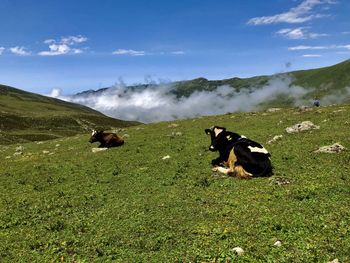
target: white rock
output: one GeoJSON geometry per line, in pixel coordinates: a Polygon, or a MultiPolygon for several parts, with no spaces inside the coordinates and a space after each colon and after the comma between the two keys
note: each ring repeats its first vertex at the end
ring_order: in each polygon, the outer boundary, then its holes
{"type": "Polygon", "coordinates": [[[232,252],[236,253],[238,256],[242,256],[244,254],[244,250],[240,247],[236,247],[232,249],[232,252]]]}
{"type": "Polygon", "coordinates": [[[310,121],[303,121],[303,122],[296,124],[292,126],[286,128],[286,132],[289,133],[296,133],[307,130],[316,129],[320,129],[320,126],[318,126],[314,124],[310,121]]]}
{"type": "Polygon", "coordinates": [[[23,152],[25,148],[23,146],[19,146],[17,147],[16,147],[15,151],[18,152],[23,152]]]}
{"type": "Polygon", "coordinates": [[[317,153],[339,153],[347,148],[345,148],[345,147],[338,143],[334,143],[333,145],[324,146],[319,148],[319,149],[313,152],[317,153]]]}
{"type": "Polygon", "coordinates": [[[168,128],[175,128],[179,126],[178,124],[174,123],[169,125],[168,124],[168,128]]]}
{"type": "Polygon", "coordinates": [[[278,242],[277,240],[274,244],[274,246],[281,247],[282,246],[282,242],[278,240],[278,242]]]}
{"type": "Polygon", "coordinates": [[[275,136],[270,140],[266,143],[270,144],[273,143],[281,139],[282,139],[283,135],[277,135],[275,136]]]}
{"type": "Polygon", "coordinates": [[[339,263],[341,262],[337,259],[335,259],[331,261],[326,262],[329,263],[339,263]]]}
{"type": "Polygon", "coordinates": [[[281,108],[271,108],[267,109],[267,112],[276,112],[281,110],[281,108]]]}
{"type": "Polygon", "coordinates": [[[109,148],[92,148],[92,152],[94,153],[107,150],[109,148]]]}
{"type": "Polygon", "coordinates": [[[167,155],[163,157],[162,160],[170,159],[171,157],[168,155],[167,155]]]}

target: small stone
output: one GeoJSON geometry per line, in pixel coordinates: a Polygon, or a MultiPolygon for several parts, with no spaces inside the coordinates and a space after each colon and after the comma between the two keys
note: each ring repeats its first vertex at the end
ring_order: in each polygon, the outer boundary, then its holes
{"type": "Polygon", "coordinates": [[[266,143],[271,144],[281,139],[282,139],[283,135],[277,135],[275,136],[270,140],[266,143]]]}
{"type": "Polygon", "coordinates": [[[326,262],[328,263],[340,263],[340,262],[337,258],[331,261],[326,262]]]}
{"type": "Polygon", "coordinates": [[[267,112],[276,112],[281,110],[281,108],[271,108],[267,109],[267,112]]]}
{"type": "Polygon", "coordinates": [[[240,247],[236,247],[232,249],[232,252],[236,253],[238,256],[242,256],[244,254],[244,250],[240,247]]]}
{"type": "Polygon", "coordinates": [[[311,107],[305,106],[300,106],[299,109],[300,112],[309,112],[313,110],[311,107]]]}
{"type": "Polygon", "coordinates": [[[278,242],[277,240],[274,244],[274,246],[279,247],[283,246],[282,245],[282,242],[278,240],[278,242]]]}
{"type": "Polygon", "coordinates": [[[161,159],[164,160],[172,158],[168,155],[166,156],[165,156],[161,159]]]}
{"type": "Polygon", "coordinates": [[[23,146],[19,146],[17,147],[16,147],[15,151],[18,152],[23,152],[25,148],[23,146]]]}
{"type": "Polygon", "coordinates": [[[271,185],[276,185],[281,186],[290,184],[290,182],[287,178],[279,177],[273,177],[269,179],[271,185]]]}
{"type": "Polygon", "coordinates": [[[102,151],[104,151],[108,149],[109,148],[92,148],[92,152],[95,153],[102,151]]]}
{"type": "Polygon", "coordinates": [[[180,125],[174,123],[169,125],[168,124],[168,128],[175,128],[179,126],[180,125]]]}

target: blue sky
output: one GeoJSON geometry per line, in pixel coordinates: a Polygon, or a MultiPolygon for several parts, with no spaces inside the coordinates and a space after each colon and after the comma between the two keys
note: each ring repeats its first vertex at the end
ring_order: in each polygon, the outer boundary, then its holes
{"type": "Polygon", "coordinates": [[[34,1],[0,0],[0,75],[0,83],[9,85],[32,92],[47,94],[53,89],[61,89],[63,94],[70,94],[89,89],[96,89],[113,85],[120,82],[131,84],[153,81],[173,81],[203,77],[214,79],[272,74],[284,71],[313,68],[331,65],[350,58],[350,0],[273,0],[269,1],[253,0],[146,0],[107,0],[93,1],[89,0],[59,1],[38,0],[34,1]]]}

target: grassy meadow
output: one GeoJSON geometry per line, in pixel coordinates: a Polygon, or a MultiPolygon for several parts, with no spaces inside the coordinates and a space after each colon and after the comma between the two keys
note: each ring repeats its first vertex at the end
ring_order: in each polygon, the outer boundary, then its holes
{"type": "Polygon", "coordinates": [[[350,105],[314,108],[310,112],[293,108],[272,112],[238,113],[129,127],[118,132],[127,138],[124,146],[94,153],[90,150],[98,145],[88,144],[89,133],[47,141],[5,145],[0,145],[0,261],[5,262],[280,262],[327,262],[337,258],[341,262],[350,262],[350,117],[350,105]],[[210,162],[218,154],[207,151],[210,141],[203,130],[213,125],[218,125],[246,136],[261,143],[271,152],[274,173],[273,177],[245,180],[222,176],[212,172],[210,162]],[[311,121],[321,129],[287,135],[285,128],[306,120],[311,121]],[[338,154],[314,153],[319,147],[338,142],[348,149],[338,154]],[[233,250],[234,246],[244,248],[244,254],[238,257],[233,250]],[[266,143],[276,135],[284,135],[281,139],[271,144],[266,143]],[[280,240],[281,246],[273,245],[280,240]]]}

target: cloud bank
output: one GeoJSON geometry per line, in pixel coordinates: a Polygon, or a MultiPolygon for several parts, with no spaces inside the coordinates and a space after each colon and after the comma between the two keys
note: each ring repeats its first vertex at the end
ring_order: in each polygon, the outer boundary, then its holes
{"type": "Polygon", "coordinates": [[[149,85],[146,89],[145,87],[131,88],[124,85],[118,85],[102,92],[86,93],[70,96],[61,96],[59,90],[55,89],[51,92],[51,96],[90,107],[112,117],[127,120],[136,120],[146,123],[189,118],[207,115],[213,115],[224,114],[230,112],[259,110],[262,103],[266,103],[270,101],[276,100],[281,96],[286,96],[293,101],[295,106],[306,105],[311,105],[311,101],[303,99],[306,94],[311,91],[298,86],[290,86],[292,79],[285,75],[271,79],[264,87],[249,89],[243,89],[239,91],[235,91],[232,87],[226,86],[220,86],[212,91],[197,91],[193,93],[188,97],[184,97],[178,98],[170,92],[173,87],[169,84],[149,85]]]}
{"type": "Polygon", "coordinates": [[[18,56],[27,56],[31,55],[31,52],[27,50],[26,49],[25,47],[15,46],[17,47],[12,47],[10,48],[10,52],[18,56]]]}
{"type": "Polygon", "coordinates": [[[49,50],[47,51],[42,51],[38,53],[38,55],[43,56],[55,56],[69,54],[78,54],[83,53],[82,49],[77,48],[73,47],[78,44],[80,44],[87,41],[87,38],[80,35],[76,36],[74,36],[62,37],[58,42],[54,39],[48,39],[43,42],[48,45],[49,50]]]}
{"type": "Polygon", "coordinates": [[[111,53],[114,55],[122,55],[139,56],[143,56],[147,53],[145,51],[141,51],[129,49],[118,49],[115,51],[111,53]]]}
{"type": "Polygon", "coordinates": [[[332,0],[305,0],[297,6],[291,9],[286,12],[278,14],[271,16],[266,16],[251,18],[246,24],[253,25],[263,25],[281,23],[289,23],[291,24],[302,23],[318,18],[325,17],[325,15],[315,12],[315,8],[320,5],[331,4],[337,3],[332,0]]]}
{"type": "Polygon", "coordinates": [[[309,32],[308,27],[301,27],[297,28],[284,28],[280,30],[277,31],[276,34],[288,39],[313,39],[321,37],[328,36],[328,34],[321,33],[317,33],[309,32]]]}

